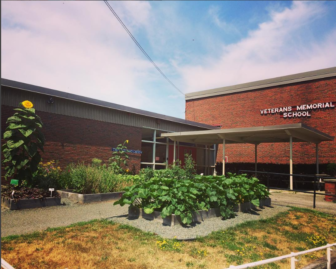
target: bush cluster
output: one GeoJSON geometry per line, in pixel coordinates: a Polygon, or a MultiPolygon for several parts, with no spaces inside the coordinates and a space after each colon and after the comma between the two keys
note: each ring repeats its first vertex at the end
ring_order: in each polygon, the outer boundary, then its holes
{"type": "Polygon", "coordinates": [[[33,186],[43,189],[53,188],[58,189],[71,189],[76,192],[84,194],[113,192],[120,191],[124,188],[133,184],[133,182],[139,180],[141,177],[127,174],[116,174],[109,166],[101,165],[102,161],[96,158],[94,158],[91,165],[86,165],[83,163],[69,165],[64,169],[62,171],[55,161],[51,161],[46,163],[40,163],[38,169],[33,178],[33,186]]]}

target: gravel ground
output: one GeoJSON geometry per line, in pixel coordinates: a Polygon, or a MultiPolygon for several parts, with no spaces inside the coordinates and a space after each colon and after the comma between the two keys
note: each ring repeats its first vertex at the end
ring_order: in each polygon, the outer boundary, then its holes
{"type": "MultiPolygon", "coordinates": [[[[89,204],[71,204],[67,199],[62,199],[62,203],[66,203],[66,205],[36,209],[10,211],[6,209],[1,208],[1,237],[12,235],[16,235],[25,234],[37,231],[42,231],[48,228],[67,226],[74,223],[96,219],[112,219],[116,222],[126,223],[144,230],[153,232],[165,237],[192,238],[199,236],[203,236],[215,230],[224,229],[245,221],[271,217],[279,212],[289,209],[283,206],[291,206],[304,207],[312,209],[312,195],[295,193],[282,192],[276,191],[271,194],[273,208],[267,208],[259,212],[260,215],[247,214],[239,213],[236,218],[224,221],[217,219],[207,220],[201,224],[188,228],[178,227],[164,227],[162,224],[141,219],[131,221],[126,219],[128,211],[128,207],[113,206],[114,201],[93,203],[89,204]]],[[[336,203],[326,202],[323,200],[324,196],[317,196],[316,210],[336,215],[336,203]]]]}
{"type": "Polygon", "coordinates": [[[222,220],[221,217],[208,219],[201,223],[193,226],[188,227],[176,226],[171,227],[169,226],[163,226],[162,222],[156,221],[151,221],[140,218],[135,220],[131,220],[127,219],[127,216],[118,216],[110,218],[109,219],[115,222],[129,225],[140,229],[144,231],[151,232],[159,235],[164,238],[173,238],[175,237],[179,240],[190,240],[207,235],[214,231],[226,229],[247,221],[264,219],[272,217],[281,212],[289,210],[289,208],[284,206],[272,206],[264,209],[255,211],[251,211],[251,213],[236,213],[237,215],[234,219],[222,220]]]}

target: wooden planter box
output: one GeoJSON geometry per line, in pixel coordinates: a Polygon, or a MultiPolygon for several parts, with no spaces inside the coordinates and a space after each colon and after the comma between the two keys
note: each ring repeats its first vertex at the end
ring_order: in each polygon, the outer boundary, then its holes
{"type": "Polygon", "coordinates": [[[11,210],[29,209],[53,206],[57,206],[61,205],[61,198],[57,197],[49,197],[42,199],[21,199],[16,202],[14,201],[16,200],[6,197],[2,197],[2,204],[7,208],[11,210]]]}
{"type": "Polygon", "coordinates": [[[79,203],[83,204],[84,203],[99,202],[103,201],[116,200],[120,199],[122,195],[125,192],[113,192],[109,193],[89,194],[82,194],[76,193],[71,190],[57,190],[57,192],[61,197],[62,198],[67,198],[73,202],[75,203],[79,203]]]}
{"type": "MultiPolygon", "coordinates": [[[[174,214],[165,218],[161,218],[161,212],[155,211],[151,214],[146,214],[143,209],[130,206],[128,213],[128,219],[137,219],[141,217],[148,220],[160,221],[163,225],[167,226],[184,225],[181,220],[180,216],[177,216],[174,214]]],[[[207,219],[219,217],[221,216],[219,208],[212,208],[207,211],[205,210],[198,210],[197,212],[193,212],[193,223],[199,223],[207,219]]],[[[248,212],[252,207],[250,202],[246,202],[248,203],[239,204],[234,207],[234,212],[248,212]]],[[[271,206],[271,200],[272,199],[268,198],[264,201],[263,199],[262,204],[271,206]]]]}

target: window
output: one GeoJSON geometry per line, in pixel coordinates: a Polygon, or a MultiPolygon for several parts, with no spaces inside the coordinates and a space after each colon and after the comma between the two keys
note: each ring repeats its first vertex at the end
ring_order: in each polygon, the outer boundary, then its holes
{"type": "Polygon", "coordinates": [[[150,167],[156,170],[161,169],[166,169],[168,166],[168,139],[161,137],[161,133],[167,133],[164,131],[142,128],[142,149],[141,164],[141,168],[150,167]]]}

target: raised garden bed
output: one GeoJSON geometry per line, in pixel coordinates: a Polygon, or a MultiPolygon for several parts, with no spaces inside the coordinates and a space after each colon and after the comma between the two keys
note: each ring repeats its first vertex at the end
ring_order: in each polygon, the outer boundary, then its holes
{"type": "MultiPolygon", "coordinates": [[[[170,226],[183,225],[180,216],[177,216],[174,214],[165,218],[162,218],[161,213],[162,212],[156,211],[150,214],[146,214],[143,209],[135,207],[130,206],[128,214],[129,219],[137,219],[141,217],[148,220],[162,222],[162,224],[166,226],[170,226]]],[[[207,219],[216,218],[221,216],[219,208],[212,208],[208,210],[200,210],[192,213],[192,223],[199,223],[207,219]]],[[[250,202],[245,203],[239,204],[234,207],[234,212],[247,212],[253,209],[259,209],[250,202]]],[[[267,198],[260,201],[259,206],[260,210],[266,206],[268,207],[271,206],[271,198],[267,198]]]]}
{"type": "Polygon", "coordinates": [[[120,199],[122,195],[125,192],[114,192],[108,193],[88,194],[82,194],[76,193],[71,190],[57,190],[57,192],[60,196],[62,198],[66,198],[70,200],[75,203],[79,203],[83,204],[84,203],[99,202],[103,201],[116,200],[120,199]]]}
{"type": "Polygon", "coordinates": [[[6,197],[2,197],[2,205],[7,208],[11,210],[29,209],[53,206],[57,206],[61,205],[61,198],[59,197],[50,197],[39,199],[21,199],[16,201],[13,199],[6,197]]]}
{"type": "Polygon", "coordinates": [[[58,194],[53,191],[52,192],[44,189],[25,187],[27,186],[15,186],[9,185],[11,186],[2,186],[1,193],[2,201],[2,206],[11,210],[25,209],[38,208],[50,206],[54,206],[61,205],[61,199],[58,194]]]}

